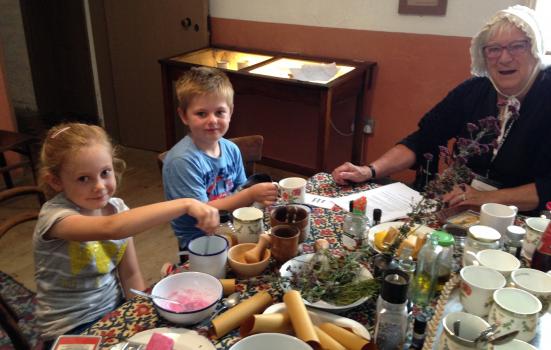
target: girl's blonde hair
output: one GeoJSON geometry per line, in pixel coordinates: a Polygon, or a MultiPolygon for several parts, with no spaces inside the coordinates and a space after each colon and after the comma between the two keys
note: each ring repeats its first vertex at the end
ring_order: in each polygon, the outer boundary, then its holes
{"type": "Polygon", "coordinates": [[[39,185],[49,199],[58,193],[48,184],[46,180],[49,175],[59,176],[61,168],[67,157],[83,148],[98,144],[104,145],[110,152],[112,156],[116,180],[120,182],[122,174],[125,168],[125,162],[121,159],[117,158],[117,151],[104,129],[98,126],[79,123],[62,123],[50,129],[46,135],[42,145],[40,154],[39,185]]]}
{"type": "Polygon", "coordinates": [[[231,82],[225,73],[215,68],[205,67],[193,67],[182,75],[178,80],[175,87],[177,96],[179,103],[179,107],[185,112],[189,106],[193,98],[207,94],[216,94],[221,96],[225,99],[230,111],[233,111],[234,103],[233,105],[234,91],[231,82]]]}

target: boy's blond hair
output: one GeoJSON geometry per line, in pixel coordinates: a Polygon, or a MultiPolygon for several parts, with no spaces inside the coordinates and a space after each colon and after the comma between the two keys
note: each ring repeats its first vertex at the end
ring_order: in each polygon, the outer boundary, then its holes
{"type": "Polygon", "coordinates": [[[121,177],[125,167],[125,162],[121,159],[117,158],[117,149],[113,146],[111,141],[104,129],[98,126],[79,123],[63,123],[51,128],[46,135],[40,153],[39,185],[48,199],[52,197],[58,193],[47,183],[46,179],[50,174],[59,177],[61,167],[69,155],[83,148],[98,144],[105,145],[110,152],[113,159],[113,164],[117,182],[120,182],[121,177]]]}
{"type": "Polygon", "coordinates": [[[223,96],[231,112],[233,112],[233,103],[234,91],[231,82],[225,73],[218,69],[207,67],[193,67],[182,75],[176,83],[176,92],[180,109],[185,113],[193,98],[203,95],[212,94],[223,96]]]}

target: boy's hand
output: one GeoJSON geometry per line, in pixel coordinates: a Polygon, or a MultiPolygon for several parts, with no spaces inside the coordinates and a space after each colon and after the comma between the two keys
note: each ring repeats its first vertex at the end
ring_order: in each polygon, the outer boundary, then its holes
{"type": "Polygon", "coordinates": [[[194,199],[189,199],[192,201],[189,205],[187,214],[195,218],[197,221],[196,227],[209,234],[215,231],[219,224],[219,216],[218,209],[199,201],[194,199]]]}
{"type": "Polygon", "coordinates": [[[276,202],[278,197],[278,189],[276,185],[269,182],[261,183],[251,186],[248,190],[251,192],[252,202],[258,202],[265,206],[268,206],[276,202]]]}

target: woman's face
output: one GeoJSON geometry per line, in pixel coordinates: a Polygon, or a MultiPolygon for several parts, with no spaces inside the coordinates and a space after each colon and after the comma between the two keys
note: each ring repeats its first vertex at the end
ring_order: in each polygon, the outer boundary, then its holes
{"type": "Polygon", "coordinates": [[[531,45],[530,40],[524,33],[514,25],[510,25],[497,32],[490,36],[483,50],[488,72],[493,81],[502,93],[509,95],[514,95],[519,93],[527,83],[534,68],[538,62],[531,52],[531,45]],[[496,55],[501,49],[501,53],[496,55]],[[493,51],[493,54],[489,54],[493,51]]]}

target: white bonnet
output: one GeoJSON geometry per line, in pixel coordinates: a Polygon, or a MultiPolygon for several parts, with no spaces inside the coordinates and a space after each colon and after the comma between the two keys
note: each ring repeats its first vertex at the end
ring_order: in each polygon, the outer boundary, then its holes
{"type": "Polygon", "coordinates": [[[483,27],[479,33],[474,36],[471,42],[470,52],[471,56],[471,74],[478,76],[488,76],[484,57],[482,52],[482,48],[486,43],[486,34],[493,25],[501,21],[506,20],[510,22],[520,29],[530,38],[532,55],[537,58],[542,66],[549,65],[549,61],[545,56],[546,49],[542,29],[538,22],[538,17],[535,11],[527,7],[520,5],[516,5],[500,11],[483,27]]]}

